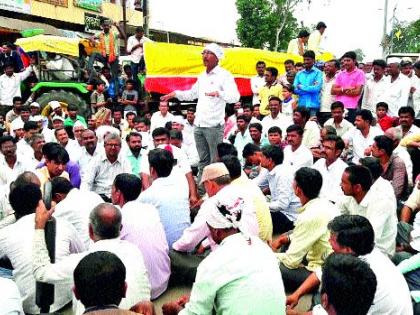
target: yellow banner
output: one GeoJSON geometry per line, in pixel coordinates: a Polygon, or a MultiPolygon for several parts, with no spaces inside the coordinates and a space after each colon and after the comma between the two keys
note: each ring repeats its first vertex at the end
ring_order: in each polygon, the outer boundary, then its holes
{"type": "Polygon", "coordinates": [[[40,51],[50,52],[55,53],[68,55],[77,57],[79,54],[79,45],[80,39],[46,35],[38,35],[33,37],[23,38],[17,39],[15,44],[21,47],[25,52],[40,51]]]}
{"type": "MultiPolygon", "coordinates": [[[[145,58],[148,77],[159,76],[196,76],[203,71],[203,66],[201,54],[203,47],[197,46],[184,45],[154,42],[147,42],[144,47],[145,51],[145,58]]],[[[276,67],[280,73],[285,73],[284,60],[291,59],[296,62],[303,61],[303,57],[295,55],[249,48],[224,48],[224,57],[219,64],[232,73],[234,77],[253,77],[256,73],[255,66],[258,61],[264,61],[268,67],[276,67]]],[[[335,57],[330,53],[325,53],[318,57],[318,60],[327,61],[335,57]]]]}

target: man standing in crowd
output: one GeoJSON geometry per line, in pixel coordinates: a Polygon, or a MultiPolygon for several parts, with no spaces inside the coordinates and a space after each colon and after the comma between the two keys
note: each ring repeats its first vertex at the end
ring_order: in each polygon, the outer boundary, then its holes
{"type": "Polygon", "coordinates": [[[260,104],[259,95],[259,91],[261,88],[265,83],[264,73],[266,68],[266,65],[264,61],[258,61],[256,64],[256,68],[257,74],[251,78],[251,89],[253,93],[252,105],[255,105],[260,104]]]}
{"type": "Polygon", "coordinates": [[[385,70],[387,66],[386,61],[379,59],[373,61],[373,76],[368,77],[366,84],[364,88],[361,108],[369,110],[375,115],[376,105],[380,102],[387,102],[385,95],[390,87],[390,78],[385,75],[385,70]]]}
{"type": "Polygon", "coordinates": [[[131,57],[131,64],[133,79],[138,85],[138,81],[137,74],[145,71],[144,53],[143,44],[152,41],[144,35],[144,28],[140,26],[135,29],[135,35],[129,37],[127,41],[127,52],[131,57]]]}
{"type": "Polygon", "coordinates": [[[312,50],[308,50],[303,54],[304,66],[304,70],[297,73],[293,83],[294,91],[299,97],[299,106],[307,108],[310,112],[310,116],[315,116],[319,110],[320,106],[320,92],[322,88],[323,82],[323,77],[322,73],[319,69],[314,66],[315,60],[315,54],[312,50]]]}
{"type": "Polygon", "coordinates": [[[325,23],[321,21],[317,24],[316,28],[310,35],[308,41],[308,50],[312,50],[316,55],[318,55],[322,52],[320,48],[322,37],[327,27],[325,23]]]}
{"type": "Polygon", "coordinates": [[[341,58],[344,70],[338,73],[335,83],[332,88],[331,93],[336,96],[336,101],[341,101],[344,105],[344,106],[348,111],[347,119],[351,122],[354,122],[357,108],[358,104],[360,98],[366,81],[364,72],[356,67],[356,52],[350,51],[344,54],[341,58]]]}
{"type": "Polygon", "coordinates": [[[266,67],[264,75],[265,81],[265,85],[262,86],[259,91],[259,95],[260,105],[259,110],[261,115],[265,116],[270,113],[269,104],[272,97],[276,97],[280,98],[282,91],[282,86],[278,84],[277,78],[278,76],[278,69],[274,67],[266,67]]]}
{"type": "Polygon", "coordinates": [[[331,117],[331,105],[335,100],[335,96],[331,94],[332,87],[335,83],[336,76],[340,68],[340,64],[338,60],[334,59],[325,63],[324,70],[323,83],[322,87],[321,94],[320,110],[317,116],[318,122],[323,126],[326,121],[331,117]]]}
{"type": "Polygon", "coordinates": [[[224,117],[225,107],[227,103],[234,103],[238,102],[240,96],[232,74],[219,66],[219,62],[223,57],[223,51],[221,47],[213,43],[206,46],[202,52],[204,65],[207,70],[199,76],[197,81],[189,91],[175,91],[166,95],[161,97],[161,101],[167,101],[175,97],[182,101],[198,99],[194,132],[198,153],[200,158],[199,167],[199,174],[200,178],[204,167],[216,160],[216,147],[218,143],[222,142],[223,136],[224,117]]]}
{"type": "Polygon", "coordinates": [[[387,90],[385,92],[386,103],[388,104],[389,108],[389,115],[393,117],[397,117],[398,112],[401,107],[407,106],[408,102],[411,85],[410,79],[404,75],[400,71],[400,59],[394,57],[388,59],[388,74],[390,78],[390,83],[387,90]]]}

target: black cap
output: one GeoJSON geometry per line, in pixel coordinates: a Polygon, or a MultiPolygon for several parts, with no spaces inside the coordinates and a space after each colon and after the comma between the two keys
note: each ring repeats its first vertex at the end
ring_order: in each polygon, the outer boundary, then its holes
{"type": "Polygon", "coordinates": [[[316,27],[317,31],[318,30],[322,28],[327,28],[326,24],[325,23],[321,21],[321,22],[318,23],[316,27]]]}

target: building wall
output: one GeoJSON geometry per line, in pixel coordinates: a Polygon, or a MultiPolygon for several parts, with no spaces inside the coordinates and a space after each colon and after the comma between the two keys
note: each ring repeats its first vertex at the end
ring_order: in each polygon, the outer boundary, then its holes
{"type": "MultiPolygon", "coordinates": [[[[112,3],[102,3],[102,13],[83,9],[73,5],[73,0],[68,0],[68,7],[58,6],[33,0],[31,2],[31,15],[77,24],[84,24],[84,13],[96,14],[107,17],[117,22],[123,20],[122,7],[112,3]]],[[[138,26],[143,25],[143,17],[142,12],[127,9],[127,24],[138,26]]]]}

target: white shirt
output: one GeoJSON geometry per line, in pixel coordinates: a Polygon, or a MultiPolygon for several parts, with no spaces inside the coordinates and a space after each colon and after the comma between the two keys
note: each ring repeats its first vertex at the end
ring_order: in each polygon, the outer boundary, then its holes
{"type": "MultiPolygon", "coordinates": [[[[375,248],[371,253],[363,256],[359,256],[359,258],[369,264],[376,277],[377,283],[376,291],[374,297],[373,303],[366,315],[413,315],[413,310],[409,290],[406,282],[403,276],[389,258],[375,248]]],[[[327,314],[323,308],[318,305],[313,312],[314,315],[322,315],[327,314]]],[[[322,270],[319,270],[315,273],[320,281],[322,277],[322,270]]]]}
{"type": "Polygon", "coordinates": [[[185,154],[186,155],[189,162],[190,166],[197,166],[199,161],[199,157],[197,149],[195,140],[194,135],[187,132],[186,133],[185,128],[182,132],[183,136],[183,140],[182,144],[181,149],[185,154]]]}
{"type": "Polygon", "coordinates": [[[339,125],[336,125],[333,118],[329,118],[324,124],[324,126],[331,126],[336,130],[337,134],[337,136],[341,137],[348,131],[356,127],[353,127],[355,126],[345,119],[343,119],[339,125]]]}
{"type": "Polygon", "coordinates": [[[420,78],[418,77],[414,74],[411,79],[412,87],[416,88],[415,89],[414,93],[412,94],[413,106],[415,113],[415,117],[418,117],[420,114],[420,78]]]}
{"type": "Polygon", "coordinates": [[[200,127],[215,127],[219,125],[224,125],[225,108],[227,103],[235,103],[239,101],[240,95],[232,74],[219,66],[217,66],[208,73],[205,71],[199,75],[197,81],[190,90],[184,91],[175,91],[176,96],[180,101],[184,101],[198,99],[194,125],[200,127]],[[216,92],[220,93],[218,97],[208,96],[204,95],[207,93],[216,92]]]}
{"type": "MultiPolygon", "coordinates": [[[[84,258],[87,254],[98,251],[108,251],[114,254],[120,258],[126,268],[127,293],[125,298],[123,298],[119,306],[124,309],[128,309],[140,301],[150,300],[150,285],[142,254],[137,247],[126,241],[118,239],[120,238],[100,240],[94,243],[90,246],[89,251],[77,254],[67,255],[53,264],[50,263],[45,243],[45,239],[43,230],[36,230],[34,235],[32,255],[33,273],[33,277],[39,281],[45,281],[56,284],[65,281],[73,282],[73,273],[80,260],[84,258]]],[[[73,300],[73,308],[74,314],[82,314],[84,310],[83,305],[78,301],[73,300]]]]}
{"type": "Polygon", "coordinates": [[[341,178],[344,170],[349,166],[339,158],[337,160],[327,167],[325,158],[321,158],[314,163],[313,168],[317,170],[321,173],[323,181],[322,186],[320,193],[320,197],[327,199],[336,204],[344,195],[344,194],[341,188],[341,178]]]}
{"type": "Polygon", "coordinates": [[[339,208],[342,214],[360,215],[366,217],[370,222],[375,233],[375,246],[384,253],[391,256],[395,253],[396,239],[398,218],[397,220],[396,209],[397,204],[393,190],[388,181],[379,178],[371,187],[359,205],[356,200],[351,196],[345,196],[339,204],[339,208]]]}
{"type": "Polygon", "coordinates": [[[389,111],[388,112],[390,116],[394,117],[398,117],[398,109],[404,106],[407,106],[408,102],[411,85],[410,79],[404,75],[400,73],[398,77],[394,82],[390,82],[389,88],[385,91],[385,95],[384,97],[389,107],[389,111]]]}
{"type": "Polygon", "coordinates": [[[82,154],[82,148],[79,144],[77,140],[69,139],[67,145],[66,143],[65,149],[69,155],[70,160],[74,162],[78,162],[79,161],[82,154]]]}
{"type": "Polygon", "coordinates": [[[82,181],[83,181],[87,173],[89,164],[92,159],[100,154],[104,154],[104,148],[103,146],[99,146],[97,145],[95,150],[92,155],[88,153],[85,147],[81,148],[81,156],[78,162],[80,169],[80,174],[82,181]]]}
{"type": "Polygon", "coordinates": [[[224,239],[218,248],[202,261],[197,270],[196,280],[193,286],[189,301],[179,315],[211,314],[214,307],[217,314],[240,314],[244,315],[259,314],[272,314],[285,315],[285,295],[283,283],[276,258],[270,248],[257,237],[251,237],[249,242],[242,234],[238,233],[224,239]]]}
{"type": "Polygon", "coordinates": [[[408,131],[404,134],[402,129],[401,125],[400,125],[396,127],[395,128],[399,129],[403,135],[403,138],[405,138],[405,137],[419,133],[420,133],[420,128],[413,124],[412,125],[408,131]]]}
{"type": "Polygon", "coordinates": [[[208,238],[212,250],[214,250],[217,246],[211,236],[210,231],[207,225],[207,220],[218,203],[219,198],[226,196],[242,198],[244,201],[244,206],[241,220],[244,230],[252,235],[258,236],[259,229],[256,217],[256,211],[252,200],[247,196],[244,193],[239,187],[228,185],[220,190],[216,195],[205,200],[201,206],[191,226],[184,230],[180,239],[173,243],[172,248],[178,251],[187,252],[191,252],[200,244],[202,240],[208,238]]]}
{"type": "MultiPolygon", "coordinates": [[[[32,261],[32,256],[33,238],[35,233],[35,214],[30,214],[21,218],[15,223],[0,230],[0,257],[7,256],[10,260],[14,269],[13,274],[22,297],[23,309],[26,313],[39,314],[39,309],[35,303],[35,280],[33,276],[32,261]]],[[[65,256],[67,256],[71,253],[82,252],[85,248],[79,239],[75,230],[68,222],[57,220],[56,241],[56,258],[58,261],[65,256]]],[[[69,281],[65,281],[58,283],[55,287],[55,294],[54,303],[49,310],[53,312],[58,310],[71,301],[71,290],[72,282],[70,277],[69,281]]],[[[44,237],[44,231],[41,232],[44,237]]]]}
{"type": "Polygon", "coordinates": [[[370,126],[369,132],[366,137],[363,136],[360,130],[356,128],[352,129],[342,136],[343,140],[347,140],[353,147],[353,155],[352,162],[358,165],[359,160],[365,156],[364,151],[374,143],[374,138],[379,135],[383,135],[383,132],[381,128],[370,126]]]}
{"type": "Polygon", "coordinates": [[[289,126],[293,124],[292,118],[288,116],[281,113],[279,113],[276,118],[273,118],[270,114],[266,116],[262,119],[261,123],[263,127],[263,131],[262,136],[268,136],[267,132],[271,127],[276,126],[280,128],[283,136],[286,134],[286,130],[289,126]]]}
{"type": "Polygon", "coordinates": [[[54,78],[64,81],[71,80],[76,73],[74,68],[70,61],[66,58],[62,56],[58,55],[54,58],[55,59],[49,60],[46,64],[46,68],[48,69],[55,70],[51,73],[53,77],[54,78]]]}
{"type": "Polygon", "coordinates": [[[3,155],[0,156],[0,186],[5,185],[9,185],[13,181],[21,174],[26,171],[33,171],[35,170],[29,160],[22,155],[17,153],[15,165],[11,169],[5,160],[3,155]]]}
{"type": "Polygon", "coordinates": [[[125,204],[121,209],[122,217],[122,228],[120,237],[136,246],[142,252],[145,265],[148,271],[151,287],[151,298],[155,299],[161,295],[167,288],[171,271],[168,244],[166,240],[165,232],[156,208],[151,205],[133,201],[125,204]]]}
{"type": "Polygon", "coordinates": [[[24,315],[22,307],[21,295],[20,294],[18,288],[16,284],[13,280],[5,278],[0,277],[0,286],[2,289],[2,293],[0,296],[0,314],[7,315],[24,315]]]}
{"type": "Polygon", "coordinates": [[[291,145],[287,145],[284,149],[284,159],[283,164],[286,165],[290,166],[293,171],[294,172],[298,170],[299,168],[304,167],[311,167],[313,164],[313,157],[311,151],[306,147],[302,144],[294,151],[292,151],[291,145]]]}
{"type": "Polygon", "coordinates": [[[51,142],[56,142],[56,137],[55,139],[54,131],[48,128],[49,127],[44,127],[41,132],[41,133],[44,137],[44,139],[46,143],[51,142]]]}
{"type": "Polygon", "coordinates": [[[317,124],[313,121],[307,121],[304,128],[304,132],[302,142],[308,149],[319,146],[320,141],[320,130],[317,124]]]}
{"type": "Polygon", "coordinates": [[[133,50],[133,47],[139,44],[143,44],[146,42],[151,42],[151,40],[143,35],[141,39],[139,40],[137,39],[135,35],[128,37],[127,46],[127,52],[131,57],[131,61],[134,63],[139,63],[143,54],[143,50],[144,52],[143,46],[136,48],[138,49],[133,50]]]}
{"type": "Polygon", "coordinates": [[[158,128],[159,127],[165,127],[165,124],[168,122],[172,121],[174,117],[172,113],[167,112],[165,116],[162,115],[160,111],[154,112],[151,118],[150,133],[152,133],[154,129],[158,128]]]}
{"type": "Polygon", "coordinates": [[[17,73],[13,73],[11,77],[9,77],[5,74],[0,76],[0,104],[2,105],[13,106],[13,97],[17,96],[21,96],[20,86],[21,82],[25,80],[29,76],[32,71],[32,66],[30,66],[22,72],[17,73]]]}
{"type": "Polygon", "coordinates": [[[16,144],[17,147],[16,154],[22,156],[26,157],[27,159],[31,158],[34,154],[34,150],[24,138],[21,138],[16,144]]]}
{"type": "Polygon", "coordinates": [[[80,239],[84,244],[87,249],[91,242],[88,229],[89,221],[89,216],[94,207],[95,207],[101,203],[103,203],[103,199],[97,194],[91,191],[81,190],[74,188],[67,194],[65,199],[61,201],[55,206],[54,217],[63,219],[73,225],[77,232],[80,239]]]}
{"type": "Polygon", "coordinates": [[[320,112],[330,113],[331,111],[331,105],[335,100],[335,95],[332,95],[331,92],[332,87],[335,83],[336,75],[336,73],[333,78],[328,79],[326,75],[324,73],[324,79],[321,90],[320,112]]]}
{"type": "Polygon", "coordinates": [[[251,89],[253,93],[252,105],[255,105],[260,103],[259,97],[259,93],[258,93],[261,87],[265,85],[265,80],[264,76],[254,75],[256,76],[251,77],[251,89]]]}
{"type": "Polygon", "coordinates": [[[123,157],[121,151],[117,160],[112,164],[108,159],[105,153],[100,154],[92,159],[89,164],[87,172],[84,179],[82,181],[82,188],[96,192],[98,194],[104,194],[109,197],[111,196],[111,190],[113,182],[116,176],[122,173],[126,173],[131,174],[131,166],[129,161],[123,157]]]}
{"type": "Polygon", "coordinates": [[[366,81],[366,83],[364,87],[362,103],[361,108],[369,110],[376,116],[376,104],[380,102],[387,102],[386,96],[386,92],[390,87],[390,77],[383,75],[379,81],[375,81],[374,77],[369,77],[366,81]]]}
{"type": "Polygon", "coordinates": [[[405,165],[407,173],[408,179],[408,184],[411,188],[413,185],[413,164],[410,156],[408,152],[406,147],[399,145],[394,149],[393,154],[393,155],[397,156],[401,159],[402,159],[405,165]]]}

